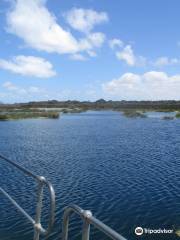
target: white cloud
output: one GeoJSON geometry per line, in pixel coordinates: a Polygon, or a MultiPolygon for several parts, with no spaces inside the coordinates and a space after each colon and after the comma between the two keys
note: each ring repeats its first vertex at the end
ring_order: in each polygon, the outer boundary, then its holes
{"type": "Polygon", "coordinates": [[[147,61],[145,57],[141,56],[137,56],[135,55],[131,45],[126,45],[121,51],[117,51],[116,53],[116,57],[120,60],[123,61],[130,66],[143,66],[147,64],[147,61]]]}
{"type": "Polygon", "coordinates": [[[118,78],[102,84],[103,91],[107,94],[111,96],[116,96],[121,98],[122,99],[142,99],[147,100],[174,99],[179,99],[180,85],[180,75],[175,75],[169,76],[164,72],[151,71],[145,73],[141,75],[132,73],[128,73],[124,74],[118,78]]]}
{"type": "Polygon", "coordinates": [[[3,69],[8,70],[14,73],[19,74],[26,76],[31,76],[41,78],[47,78],[56,75],[56,73],[53,69],[53,67],[51,63],[42,58],[31,56],[25,56],[22,55],[14,57],[11,61],[0,59],[0,68],[3,69]]]}
{"type": "Polygon", "coordinates": [[[87,39],[90,43],[92,46],[97,47],[101,47],[105,40],[105,35],[103,33],[99,32],[94,32],[96,33],[92,33],[88,35],[87,39]]]}
{"type": "Polygon", "coordinates": [[[100,48],[103,44],[105,40],[105,38],[106,38],[104,34],[99,32],[94,32],[96,33],[90,33],[87,37],[80,40],[79,43],[81,47],[81,50],[85,50],[90,57],[95,57],[97,55],[95,51],[94,52],[94,48],[100,48]]]}
{"type": "Polygon", "coordinates": [[[44,50],[48,52],[56,52],[63,53],[72,52],[76,52],[78,48],[78,44],[76,40],[71,34],[70,32],[64,30],[61,26],[57,24],[55,16],[51,14],[48,10],[44,5],[45,1],[39,0],[32,1],[16,0],[16,2],[13,9],[8,13],[7,18],[8,27],[8,31],[15,34],[24,40],[26,44],[30,46],[39,50],[44,50]]]}
{"type": "Polygon", "coordinates": [[[157,67],[161,67],[171,65],[175,65],[180,64],[180,59],[174,58],[162,57],[157,58],[159,59],[155,59],[157,60],[152,64],[157,67]]]}
{"type": "MultiPolygon", "coordinates": [[[[96,47],[100,47],[102,44],[102,37],[104,40],[104,34],[100,33],[92,33],[78,40],[72,35],[70,31],[64,30],[57,21],[56,17],[46,8],[45,3],[47,1],[41,0],[28,1],[20,0],[16,0],[11,11],[7,15],[7,30],[12,33],[23,39],[26,45],[38,50],[42,50],[50,53],[55,52],[61,54],[74,54],[79,52],[91,50],[96,47]]],[[[100,17],[95,11],[94,14],[94,20],[90,18],[90,14],[87,9],[88,14],[87,17],[87,22],[90,21],[89,26],[90,30],[94,25],[95,23],[99,23],[106,19],[107,17],[105,13],[100,13],[100,17]]]]}
{"type": "Polygon", "coordinates": [[[128,46],[125,46],[123,50],[116,53],[117,58],[120,60],[121,60],[125,61],[128,65],[133,66],[135,65],[136,61],[136,59],[133,51],[131,45],[126,45],[128,46]]]}
{"type": "Polygon", "coordinates": [[[121,48],[120,50],[116,50],[115,52],[116,56],[119,60],[123,61],[130,66],[145,66],[147,65],[160,68],[166,66],[171,66],[180,64],[180,59],[176,58],[169,58],[165,56],[161,57],[158,57],[156,60],[152,61],[149,60],[142,56],[136,55],[134,53],[133,49],[131,45],[125,45],[123,48],[123,43],[121,40],[117,39],[113,39],[109,41],[109,45],[111,49],[120,48],[121,48]]]}
{"type": "Polygon", "coordinates": [[[148,62],[146,58],[142,56],[134,54],[134,51],[131,45],[130,44],[126,44],[121,40],[117,38],[116,38],[109,40],[109,45],[112,50],[114,50],[116,56],[118,60],[125,62],[128,65],[132,67],[137,66],[144,66],[148,64],[148,62]]]}
{"type": "Polygon", "coordinates": [[[115,38],[113,40],[112,38],[109,42],[109,45],[111,49],[115,49],[116,47],[120,48],[124,46],[124,44],[122,40],[115,38]]]}
{"type": "Polygon", "coordinates": [[[67,21],[70,26],[76,30],[86,33],[90,32],[94,27],[95,25],[103,23],[108,21],[108,17],[107,13],[103,12],[97,12],[93,10],[90,9],[74,8],[72,9],[66,13],[65,14],[66,21],[67,21]]]}
{"type": "Polygon", "coordinates": [[[102,33],[92,33],[88,35],[87,38],[84,38],[80,40],[80,45],[82,50],[87,50],[87,53],[89,50],[93,50],[94,47],[101,47],[103,43],[105,40],[105,35],[102,33]]]}

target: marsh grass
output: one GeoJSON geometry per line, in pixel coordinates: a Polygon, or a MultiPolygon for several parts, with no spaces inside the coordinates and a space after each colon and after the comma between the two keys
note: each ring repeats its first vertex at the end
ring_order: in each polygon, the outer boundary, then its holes
{"type": "Polygon", "coordinates": [[[178,118],[180,118],[180,112],[177,112],[175,117],[178,118]]]}
{"type": "Polygon", "coordinates": [[[40,111],[42,112],[28,111],[24,112],[20,111],[21,112],[11,112],[1,113],[0,115],[0,119],[1,121],[10,120],[24,119],[33,118],[48,118],[55,119],[59,118],[59,112],[52,112],[40,111]]]}
{"type": "Polygon", "coordinates": [[[130,118],[146,118],[147,116],[144,112],[140,111],[128,110],[124,111],[123,110],[123,115],[130,118]]]}

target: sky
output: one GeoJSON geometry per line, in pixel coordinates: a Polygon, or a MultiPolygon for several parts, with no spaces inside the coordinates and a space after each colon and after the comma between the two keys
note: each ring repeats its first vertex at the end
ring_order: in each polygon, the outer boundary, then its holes
{"type": "Polygon", "coordinates": [[[48,100],[87,100],[94,101],[101,98],[108,100],[180,100],[180,16],[179,12],[180,6],[180,0],[153,0],[149,1],[139,0],[70,0],[66,1],[60,0],[0,0],[0,102],[9,103],[48,100]]]}

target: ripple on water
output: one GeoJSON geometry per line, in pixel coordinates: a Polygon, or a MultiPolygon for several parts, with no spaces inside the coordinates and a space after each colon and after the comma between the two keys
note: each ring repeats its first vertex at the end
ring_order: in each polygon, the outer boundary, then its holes
{"type": "MultiPolygon", "coordinates": [[[[62,208],[71,203],[75,203],[86,209],[91,209],[94,215],[130,239],[134,239],[134,228],[138,225],[146,227],[167,227],[180,225],[179,219],[180,213],[179,189],[180,185],[179,164],[180,149],[179,145],[180,141],[179,132],[180,126],[178,121],[163,121],[157,118],[135,119],[124,118],[120,113],[112,112],[89,112],[80,114],[64,115],[58,120],[28,120],[5,122],[0,122],[0,151],[17,162],[38,174],[46,176],[52,183],[55,188],[57,197],[57,216],[55,230],[49,239],[57,240],[61,230],[62,208]]],[[[13,194],[14,198],[33,216],[36,197],[32,192],[36,189],[36,185],[31,185],[31,180],[23,178],[21,174],[1,162],[0,175],[1,185],[13,194]]],[[[32,239],[32,228],[24,218],[3,198],[1,202],[0,213],[0,239],[7,240],[13,240],[32,239]]],[[[79,227],[81,226],[81,221],[77,219],[71,225],[71,231],[72,239],[80,239],[79,227]]],[[[105,239],[105,236],[98,235],[92,239],[105,239]]],[[[47,208],[43,217],[47,218],[48,214],[47,208]]],[[[95,233],[93,227],[91,232],[95,233]]],[[[48,204],[48,200],[44,201],[48,204]]]]}

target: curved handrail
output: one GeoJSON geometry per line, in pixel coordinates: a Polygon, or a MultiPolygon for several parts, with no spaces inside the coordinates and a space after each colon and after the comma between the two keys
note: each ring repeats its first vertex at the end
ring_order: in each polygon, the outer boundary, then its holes
{"type": "Polygon", "coordinates": [[[14,162],[4,156],[0,155],[0,159],[1,159],[7,162],[21,171],[26,175],[27,175],[35,179],[38,183],[38,199],[36,209],[36,213],[35,220],[22,208],[21,207],[8,193],[0,187],[0,192],[4,194],[19,211],[33,224],[34,228],[34,240],[38,240],[40,234],[47,236],[51,233],[54,224],[55,214],[55,193],[52,184],[43,177],[41,176],[36,175],[25,168],[14,162]],[[43,189],[45,185],[48,188],[50,196],[50,208],[48,224],[47,229],[44,229],[41,224],[41,213],[42,207],[43,193],[43,189]]]}
{"type": "MultiPolygon", "coordinates": [[[[35,220],[3,189],[0,186],[0,192],[4,194],[15,207],[29,220],[34,227],[34,240],[39,240],[40,234],[47,236],[51,233],[54,224],[55,214],[55,193],[52,184],[48,181],[42,176],[36,175],[25,168],[16,163],[1,155],[0,154],[0,159],[4,160],[15,167],[20,170],[25,174],[35,179],[38,183],[38,197],[36,209],[36,213],[35,220]],[[42,209],[43,191],[44,185],[48,188],[50,195],[50,206],[49,219],[47,229],[44,229],[41,224],[41,213],[42,209]]],[[[117,240],[126,240],[125,238],[99,220],[95,218],[89,210],[84,210],[76,205],[70,205],[64,209],[63,219],[62,236],[62,240],[68,240],[68,234],[69,220],[72,213],[75,213],[80,216],[83,222],[82,236],[82,240],[89,240],[90,232],[90,225],[92,225],[98,229],[112,239],[117,240]]]]}
{"type": "Polygon", "coordinates": [[[47,187],[49,191],[50,195],[50,212],[48,224],[47,229],[46,229],[44,234],[47,236],[50,234],[54,224],[55,216],[55,192],[53,187],[52,184],[43,177],[44,178],[43,181],[44,183],[47,187]]]}
{"type": "Polygon", "coordinates": [[[91,211],[87,210],[83,210],[83,209],[76,205],[71,205],[67,207],[66,207],[64,211],[63,217],[62,236],[62,240],[68,240],[68,228],[70,215],[73,213],[75,213],[79,215],[83,221],[82,238],[82,240],[89,240],[90,230],[90,224],[93,225],[102,232],[104,233],[112,239],[117,240],[126,240],[125,238],[109,227],[93,216],[91,211]]]}

